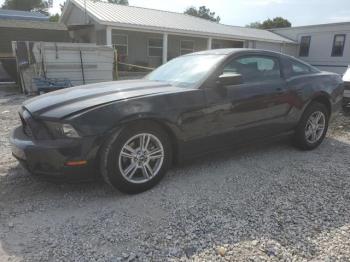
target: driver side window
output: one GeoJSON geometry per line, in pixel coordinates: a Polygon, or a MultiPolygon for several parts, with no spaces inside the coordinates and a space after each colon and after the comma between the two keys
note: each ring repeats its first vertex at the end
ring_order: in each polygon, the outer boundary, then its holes
{"type": "Polygon", "coordinates": [[[270,57],[266,56],[245,56],[243,57],[237,58],[228,63],[224,68],[223,73],[231,73],[240,74],[242,77],[243,83],[250,83],[263,81],[277,79],[281,78],[279,62],[277,58],[270,57]]]}

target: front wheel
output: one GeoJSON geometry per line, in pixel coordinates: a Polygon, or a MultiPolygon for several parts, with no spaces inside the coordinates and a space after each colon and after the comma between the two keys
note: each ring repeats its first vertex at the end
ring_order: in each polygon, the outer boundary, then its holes
{"type": "Polygon", "coordinates": [[[121,191],[127,193],[139,193],[151,188],[157,184],[165,174],[171,162],[172,155],[168,135],[156,124],[145,122],[141,124],[136,124],[126,127],[122,132],[111,137],[102,150],[101,170],[104,180],[121,191]]]}
{"type": "Polygon", "coordinates": [[[304,150],[311,150],[317,147],[321,144],[325,137],[328,129],[329,119],[329,114],[327,108],[322,104],[316,102],[312,102],[305,111],[298,125],[295,133],[294,142],[296,146],[304,150]]]}

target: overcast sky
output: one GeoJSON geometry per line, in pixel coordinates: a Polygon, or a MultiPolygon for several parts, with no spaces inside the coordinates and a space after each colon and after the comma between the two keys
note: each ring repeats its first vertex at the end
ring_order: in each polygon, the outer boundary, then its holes
{"type": "MultiPolygon", "coordinates": [[[[221,17],[221,23],[233,25],[244,26],[255,21],[262,21],[268,18],[272,18],[277,16],[281,16],[288,19],[295,26],[324,23],[339,22],[350,21],[350,0],[173,0],[169,1],[165,0],[129,0],[129,4],[135,6],[139,6],[178,12],[182,12],[189,6],[197,6],[205,5],[221,17]]],[[[66,0],[54,0],[54,7],[50,10],[52,13],[59,12],[59,5],[66,0]]],[[[1,5],[5,0],[0,0],[1,5]]]]}

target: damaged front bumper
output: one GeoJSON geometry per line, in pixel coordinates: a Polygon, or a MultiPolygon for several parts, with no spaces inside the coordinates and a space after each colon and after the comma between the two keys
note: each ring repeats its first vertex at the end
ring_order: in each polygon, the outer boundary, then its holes
{"type": "Polygon", "coordinates": [[[60,180],[90,180],[96,177],[97,169],[97,164],[96,157],[98,149],[95,137],[76,139],[37,140],[34,139],[25,134],[21,125],[20,127],[15,128],[11,134],[10,141],[13,156],[32,174],[60,180]],[[83,164],[71,166],[68,164],[75,161],[83,164]]]}

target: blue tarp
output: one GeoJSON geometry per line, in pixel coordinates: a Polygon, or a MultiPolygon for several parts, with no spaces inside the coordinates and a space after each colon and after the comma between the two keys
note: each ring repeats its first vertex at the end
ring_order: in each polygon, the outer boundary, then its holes
{"type": "Polygon", "coordinates": [[[0,19],[6,19],[25,20],[44,21],[48,21],[49,19],[49,17],[39,12],[20,11],[16,10],[12,10],[0,9],[0,19]]]}

